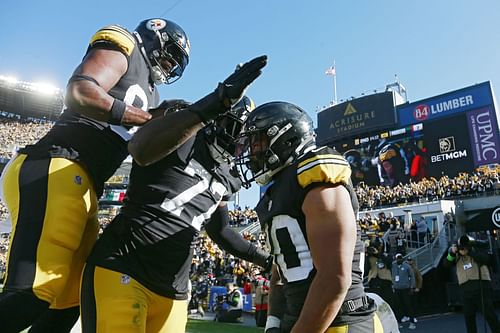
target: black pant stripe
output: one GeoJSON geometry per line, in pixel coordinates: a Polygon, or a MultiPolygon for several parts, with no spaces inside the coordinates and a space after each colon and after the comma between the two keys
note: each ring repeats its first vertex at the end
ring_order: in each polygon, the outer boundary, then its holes
{"type": "Polygon", "coordinates": [[[15,231],[11,246],[6,287],[11,287],[17,289],[27,289],[32,287],[35,278],[37,249],[43,227],[46,208],[48,185],[48,172],[51,159],[35,159],[28,156],[21,167],[19,175],[19,213],[15,231]]]}
{"type": "Polygon", "coordinates": [[[97,318],[96,320],[97,315],[95,295],[94,286],[94,280],[95,266],[87,263],[85,266],[82,279],[81,291],[80,300],[81,304],[82,332],[87,333],[95,333],[97,330],[97,318]]]}

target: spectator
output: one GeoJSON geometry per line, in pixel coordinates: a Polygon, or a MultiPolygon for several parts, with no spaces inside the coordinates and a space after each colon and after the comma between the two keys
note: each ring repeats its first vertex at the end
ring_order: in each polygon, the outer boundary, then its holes
{"type": "Polygon", "coordinates": [[[420,247],[424,245],[426,241],[426,237],[428,233],[428,228],[427,223],[424,217],[421,217],[416,223],[417,235],[418,247],[420,247]]]}
{"type": "Polygon", "coordinates": [[[477,333],[476,318],[477,311],[481,311],[488,324],[492,332],[500,332],[500,324],[494,309],[493,301],[492,297],[493,293],[490,274],[487,264],[489,260],[488,255],[482,251],[471,246],[469,241],[469,244],[452,245],[449,250],[448,255],[444,261],[444,265],[448,267],[455,264],[458,282],[463,302],[463,311],[467,333],[477,333]]]}
{"type": "Polygon", "coordinates": [[[369,247],[367,251],[369,265],[368,280],[368,284],[371,292],[378,294],[381,297],[394,309],[394,300],[392,286],[393,286],[391,273],[392,261],[392,257],[384,252],[380,252],[374,247],[369,247]]]}
{"type": "Polygon", "coordinates": [[[415,317],[413,302],[411,297],[415,288],[415,279],[412,268],[407,263],[403,261],[403,255],[399,253],[395,255],[396,263],[392,265],[392,279],[395,297],[396,309],[399,310],[396,314],[401,324],[400,329],[403,323],[410,321],[409,329],[415,329],[417,321],[415,317]]]}
{"type": "Polygon", "coordinates": [[[267,316],[268,303],[269,285],[270,281],[263,277],[256,280],[254,304],[255,304],[255,319],[257,327],[265,327],[267,316]]]}
{"type": "Polygon", "coordinates": [[[418,301],[419,296],[423,286],[423,278],[415,262],[412,257],[408,256],[406,259],[407,262],[410,266],[413,272],[415,279],[415,287],[414,292],[412,296],[413,300],[414,308],[416,308],[416,306],[419,302],[418,301]]]}

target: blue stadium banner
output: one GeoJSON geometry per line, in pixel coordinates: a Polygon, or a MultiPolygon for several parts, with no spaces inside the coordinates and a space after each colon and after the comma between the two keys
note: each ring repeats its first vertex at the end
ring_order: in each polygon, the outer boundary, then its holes
{"type": "MultiPolygon", "coordinates": [[[[208,307],[211,311],[212,310],[214,305],[215,305],[217,296],[222,295],[226,295],[227,291],[225,287],[223,286],[212,286],[209,292],[208,307]]],[[[247,312],[251,312],[252,310],[252,295],[250,294],[243,294],[243,289],[239,288],[243,295],[243,311],[247,312]]]]}
{"type": "Polygon", "coordinates": [[[427,121],[452,115],[458,113],[491,105],[493,105],[493,101],[491,87],[489,81],[454,91],[408,104],[402,105],[397,107],[398,121],[400,126],[404,126],[427,121]]]}
{"type": "Polygon", "coordinates": [[[331,141],[376,129],[391,127],[396,124],[396,114],[393,93],[389,91],[354,99],[331,107],[322,111],[318,115],[317,139],[319,144],[327,144],[331,141]]]}

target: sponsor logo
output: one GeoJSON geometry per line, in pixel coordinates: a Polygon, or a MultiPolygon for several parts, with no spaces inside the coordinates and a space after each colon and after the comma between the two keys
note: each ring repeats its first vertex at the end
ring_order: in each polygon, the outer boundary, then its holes
{"type": "Polygon", "coordinates": [[[374,119],[376,115],[374,110],[366,112],[358,112],[349,102],[343,114],[343,118],[335,121],[330,124],[330,129],[335,129],[337,134],[339,134],[358,129],[365,127],[367,125],[366,121],[370,121],[374,119]]]}
{"type": "Polygon", "coordinates": [[[344,116],[347,116],[352,114],[357,113],[357,110],[353,107],[351,103],[348,103],[348,104],[344,113],[344,116]]]}
{"type": "Polygon", "coordinates": [[[426,120],[429,116],[430,110],[428,105],[422,104],[423,105],[418,105],[415,109],[413,113],[415,119],[419,121],[421,121],[426,120]]]}
{"type": "Polygon", "coordinates": [[[421,121],[425,120],[429,118],[429,116],[450,111],[467,106],[473,105],[474,103],[472,94],[460,97],[451,99],[441,102],[433,104],[428,105],[424,104],[418,105],[414,110],[413,115],[416,120],[421,121]]]}
{"type": "Polygon", "coordinates": [[[500,206],[493,211],[491,218],[493,223],[493,224],[499,228],[500,228],[500,206]]]}
{"type": "Polygon", "coordinates": [[[125,274],[124,274],[122,275],[121,276],[121,284],[127,285],[129,284],[131,280],[130,276],[129,276],[125,274]]]}
{"type": "Polygon", "coordinates": [[[392,136],[401,135],[399,134],[404,134],[406,133],[406,129],[404,128],[399,129],[390,131],[390,135],[392,136]]]}
{"type": "Polygon", "coordinates": [[[439,140],[439,145],[440,153],[445,153],[455,151],[455,141],[453,136],[449,136],[451,137],[441,138],[439,140]]]}
{"type": "Polygon", "coordinates": [[[455,140],[453,136],[442,138],[438,139],[440,154],[431,156],[431,163],[435,163],[440,162],[457,159],[467,157],[467,153],[466,149],[457,151],[455,144],[455,140]]]}
{"type": "Polygon", "coordinates": [[[492,160],[496,160],[498,157],[498,152],[496,148],[491,118],[488,111],[477,114],[475,118],[477,128],[479,151],[480,153],[478,157],[480,162],[492,160]]]}
{"type": "Polygon", "coordinates": [[[417,124],[416,124],[412,126],[412,131],[415,132],[423,130],[423,124],[421,123],[417,124]]]}

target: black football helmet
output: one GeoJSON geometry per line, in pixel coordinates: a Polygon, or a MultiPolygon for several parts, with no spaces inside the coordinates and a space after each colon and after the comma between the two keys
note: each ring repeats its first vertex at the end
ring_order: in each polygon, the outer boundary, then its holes
{"type": "Polygon", "coordinates": [[[237,142],[244,123],[248,116],[255,108],[254,102],[248,96],[243,96],[240,101],[233,106],[230,110],[220,116],[213,122],[205,128],[205,136],[207,140],[209,151],[213,159],[220,164],[225,163],[230,163],[233,161],[236,154],[237,142]]]}
{"type": "Polygon", "coordinates": [[[153,18],[142,21],[135,29],[134,34],[139,43],[143,55],[149,67],[151,78],[155,84],[160,84],[164,83],[169,84],[179,79],[182,75],[189,61],[190,43],[186,34],[182,28],[174,22],[160,18],[153,18]],[[170,65],[166,64],[167,61],[170,65]]]}
{"type": "Polygon", "coordinates": [[[240,139],[242,154],[238,158],[237,163],[240,167],[243,183],[247,188],[254,179],[260,185],[266,185],[271,181],[273,176],[285,167],[296,161],[302,155],[315,147],[315,135],[312,120],[303,109],[293,104],[285,102],[270,102],[257,107],[250,115],[245,123],[240,139]],[[247,172],[251,171],[251,177],[247,172]]]}

